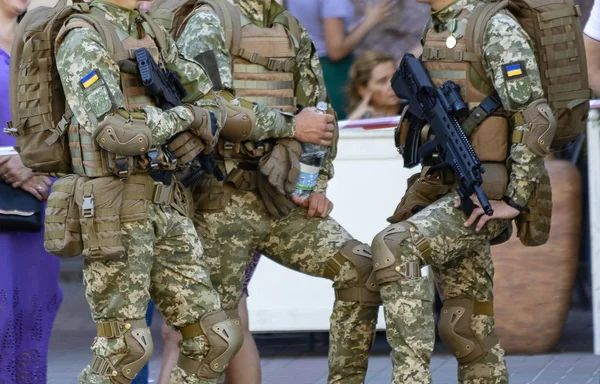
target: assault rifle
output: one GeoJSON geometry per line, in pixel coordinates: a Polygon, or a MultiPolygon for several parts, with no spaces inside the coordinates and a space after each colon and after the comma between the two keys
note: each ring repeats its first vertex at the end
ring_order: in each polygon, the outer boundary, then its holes
{"type": "Polygon", "coordinates": [[[476,195],[483,210],[489,216],[493,215],[493,210],[481,186],[483,182],[482,175],[484,171],[480,161],[463,131],[459,122],[468,116],[468,108],[460,93],[460,87],[449,80],[440,87],[435,87],[432,83],[420,60],[416,58],[411,54],[405,54],[398,68],[391,81],[392,88],[398,97],[408,100],[409,104],[406,117],[411,118],[405,145],[401,150],[404,160],[404,167],[410,168],[429,159],[436,153],[441,163],[451,166],[458,180],[457,191],[461,200],[461,209],[469,216],[476,206],[471,199],[472,194],[476,195]],[[435,138],[419,147],[419,141],[424,124],[428,124],[435,138]]]}
{"type": "MultiPolygon", "coordinates": [[[[162,110],[166,110],[183,105],[182,99],[188,94],[175,71],[160,68],[154,60],[149,52],[146,48],[140,48],[135,51],[137,66],[143,84],[155,100],[162,110]]],[[[200,166],[191,173],[186,179],[190,186],[196,181],[201,179],[206,172],[212,174],[220,181],[224,180],[224,176],[212,155],[199,155],[192,162],[192,167],[196,161],[200,166]]],[[[213,114],[211,113],[211,122],[212,134],[216,135],[217,124],[213,114]]]]}

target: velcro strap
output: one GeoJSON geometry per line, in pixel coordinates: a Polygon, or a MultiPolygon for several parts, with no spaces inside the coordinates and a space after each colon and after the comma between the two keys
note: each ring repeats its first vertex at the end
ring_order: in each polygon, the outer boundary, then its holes
{"type": "Polygon", "coordinates": [[[546,78],[552,78],[566,76],[579,73],[581,72],[581,68],[579,64],[574,64],[574,65],[563,67],[549,69],[545,71],[545,74],[546,78]]]}
{"type": "Polygon", "coordinates": [[[185,326],[182,328],[180,330],[183,340],[185,340],[200,336],[206,336],[201,327],[199,323],[194,323],[185,326]]]}
{"type": "Polygon", "coordinates": [[[512,135],[512,141],[510,141],[514,144],[522,143],[526,132],[522,130],[518,130],[514,129],[512,135]]]}
{"type": "Polygon", "coordinates": [[[562,9],[540,13],[538,13],[537,17],[540,22],[547,22],[558,18],[569,17],[573,16],[576,17],[578,16],[578,11],[576,7],[566,7],[562,9]]]}
{"type": "Polygon", "coordinates": [[[430,47],[426,47],[423,51],[423,58],[427,60],[437,60],[454,61],[461,62],[465,61],[470,62],[477,62],[481,61],[482,57],[481,55],[475,53],[457,50],[443,49],[439,49],[430,47]]]}
{"type": "Polygon", "coordinates": [[[66,222],[66,216],[60,215],[46,215],[44,220],[46,224],[47,223],[59,223],[61,224],[66,222]]]}
{"type": "Polygon", "coordinates": [[[521,126],[525,124],[526,122],[524,114],[523,115],[522,111],[518,111],[512,115],[511,118],[515,127],[521,126]]]}
{"type": "Polygon", "coordinates": [[[115,321],[109,322],[97,322],[97,336],[101,337],[112,338],[117,338],[122,336],[126,333],[132,329],[146,328],[147,326],[146,322],[143,318],[139,320],[115,321]]]}
{"type": "Polygon", "coordinates": [[[575,33],[573,32],[568,32],[570,33],[565,33],[544,37],[543,36],[540,40],[542,46],[554,45],[555,44],[560,44],[568,42],[575,41],[575,33]]]}
{"type": "MultiPolygon", "coordinates": [[[[415,234],[413,234],[413,243],[416,247],[419,252],[421,257],[425,262],[426,264],[430,264],[431,253],[431,249],[429,241],[425,236],[421,236],[417,237],[415,232],[415,234]]],[[[420,265],[419,267],[419,272],[420,270],[420,265]]]]}
{"type": "Polygon", "coordinates": [[[95,355],[94,355],[90,364],[90,368],[93,373],[100,376],[109,377],[115,377],[119,374],[117,371],[109,360],[109,359],[95,355]]]}
{"type": "Polygon", "coordinates": [[[473,314],[489,316],[494,316],[493,302],[491,301],[474,301],[473,314]]]}
{"type": "Polygon", "coordinates": [[[69,201],[67,200],[63,200],[53,199],[47,202],[47,207],[57,208],[68,209],[69,207],[69,201]]]}
{"type": "Polygon", "coordinates": [[[421,277],[421,267],[419,262],[405,262],[395,267],[396,272],[403,276],[405,279],[410,280],[415,279],[421,277]]]}
{"type": "Polygon", "coordinates": [[[335,255],[326,262],[324,269],[323,276],[331,280],[338,274],[342,266],[347,260],[344,256],[339,253],[335,255]]]}
{"type": "Polygon", "coordinates": [[[362,304],[376,305],[380,305],[382,302],[379,292],[375,292],[371,291],[364,287],[351,287],[353,288],[337,289],[335,291],[335,296],[336,300],[350,302],[359,302],[362,304]]]}

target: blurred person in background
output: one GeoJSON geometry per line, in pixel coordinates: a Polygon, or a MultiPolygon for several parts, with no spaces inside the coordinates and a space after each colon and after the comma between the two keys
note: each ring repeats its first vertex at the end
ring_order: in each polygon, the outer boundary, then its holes
{"type": "MultiPolygon", "coordinates": [[[[0,383],[13,384],[46,383],[48,343],[55,318],[62,300],[63,294],[58,282],[60,267],[58,259],[45,252],[43,245],[43,233],[35,233],[3,232],[0,228],[0,341],[0,383]]],[[[0,100],[4,101],[0,109],[0,127],[6,127],[6,122],[11,120],[9,108],[9,70],[11,46],[14,39],[18,17],[26,11],[30,0],[0,0],[0,100]]],[[[19,156],[0,156],[0,179],[14,188],[21,188],[43,202],[48,198],[51,180],[44,176],[35,176],[31,170],[23,165],[19,156]]],[[[15,146],[14,139],[0,131],[0,147],[15,146]]]]}
{"type": "Polygon", "coordinates": [[[370,32],[378,25],[392,17],[397,6],[397,0],[367,0],[364,16],[358,25],[351,29],[351,24],[354,17],[354,9],[350,0],[285,0],[285,5],[294,16],[304,25],[314,42],[321,64],[326,85],[332,105],[337,114],[339,119],[346,119],[346,100],[345,89],[348,79],[348,74],[353,61],[353,51],[370,32]]]}
{"type": "Polygon", "coordinates": [[[600,90],[600,3],[594,2],[589,18],[584,29],[584,40],[586,52],[589,82],[590,87],[592,88],[597,97],[600,90]]]}
{"type": "Polygon", "coordinates": [[[394,116],[400,114],[401,110],[401,103],[393,91],[391,85],[391,80],[396,70],[396,66],[393,56],[384,52],[375,50],[366,52],[357,58],[350,69],[348,89],[348,97],[349,101],[348,112],[348,120],[353,120],[370,118],[375,117],[394,116]]]}

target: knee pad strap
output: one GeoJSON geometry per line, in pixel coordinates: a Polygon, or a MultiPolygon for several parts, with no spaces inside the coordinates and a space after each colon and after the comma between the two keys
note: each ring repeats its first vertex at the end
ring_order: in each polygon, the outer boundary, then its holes
{"type": "Polygon", "coordinates": [[[459,364],[466,364],[477,361],[485,357],[488,351],[498,343],[498,339],[493,332],[482,340],[477,337],[471,325],[471,319],[473,314],[478,314],[488,316],[493,316],[493,306],[491,302],[476,302],[469,298],[460,298],[450,299],[445,301],[440,315],[438,326],[439,334],[444,343],[449,347],[456,357],[459,364]]]}
{"type": "Polygon", "coordinates": [[[178,361],[178,366],[187,372],[193,374],[202,379],[213,379],[218,378],[241,347],[243,340],[242,330],[239,318],[230,319],[224,311],[216,311],[203,316],[199,323],[190,324],[180,330],[184,339],[200,336],[205,336],[208,340],[210,349],[207,355],[201,362],[180,354],[178,361]]]}
{"type": "Polygon", "coordinates": [[[377,281],[380,284],[400,280],[409,280],[420,278],[421,260],[428,264],[430,262],[431,250],[428,239],[419,233],[417,229],[411,224],[407,222],[402,222],[390,226],[380,233],[374,238],[372,246],[373,254],[374,270],[377,281]],[[394,254],[399,253],[397,249],[405,242],[410,242],[411,245],[407,254],[394,254]],[[415,251],[412,250],[414,246],[415,251]]]}
{"type": "Polygon", "coordinates": [[[341,269],[344,263],[350,262],[356,270],[358,274],[358,283],[356,287],[336,289],[336,300],[347,301],[355,301],[368,306],[377,306],[381,304],[381,300],[379,292],[379,288],[375,280],[370,278],[373,270],[373,266],[370,247],[357,240],[350,240],[343,244],[338,253],[328,260],[325,267],[324,276],[332,280],[334,279],[341,269]]]}
{"type": "Polygon", "coordinates": [[[119,384],[127,384],[131,382],[144,366],[151,358],[153,350],[153,343],[150,330],[146,324],[145,320],[131,320],[129,321],[123,321],[105,322],[97,323],[97,332],[99,337],[114,338],[124,337],[127,348],[127,353],[117,362],[114,365],[109,358],[94,355],[90,365],[92,372],[98,375],[108,377],[112,383],[119,384]]]}

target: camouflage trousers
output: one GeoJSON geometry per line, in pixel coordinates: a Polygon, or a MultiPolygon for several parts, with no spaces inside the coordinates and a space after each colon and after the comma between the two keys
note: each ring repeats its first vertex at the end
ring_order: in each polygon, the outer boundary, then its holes
{"type": "MultiPolygon", "coordinates": [[[[456,194],[448,194],[404,222],[390,225],[375,238],[372,245],[373,259],[384,306],[388,341],[392,348],[393,383],[412,384],[431,383],[430,364],[435,338],[432,302],[434,297],[427,277],[421,277],[419,269],[429,262],[433,271],[437,287],[444,304],[438,327],[442,324],[442,317],[449,313],[457,315],[452,319],[460,318],[467,311],[473,314],[457,327],[452,322],[452,331],[459,335],[451,339],[455,342],[476,339],[465,349],[470,350],[476,345],[488,344],[473,362],[458,361],[458,382],[468,384],[508,383],[508,377],[504,359],[504,352],[493,335],[494,319],[491,304],[493,300],[493,267],[490,250],[490,241],[506,229],[508,220],[490,220],[480,232],[476,232],[474,226],[465,229],[463,224],[466,219],[464,212],[454,207],[456,194]],[[474,311],[455,305],[456,301],[473,303],[474,311]],[[479,312],[476,308],[488,308],[479,312]],[[381,268],[387,261],[388,267],[381,268]]],[[[446,343],[458,358],[462,357],[463,350],[454,349],[452,343],[446,343]]]]}
{"type": "MultiPolygon", "coordinates": [[[[93,320],[98,323],[144,319],[148,303],[151,298],[169,325],[179,327],[198,322],[203,315],[221,309],[218,295],[212,287],[207,267],[202,260],[202,246],[191,221],[169,207],[149,203],[147,219],[121,223],[121,239],[126,254],[118,259],[99,261],[85,260],[83,269],[86,298],[89,304],[93,320]]],[[[127,339],[124,335],[114,337],[96,337],[91,348],[95,356],[108,361],[114,366],[130,352],[127,339]]],[[[180,345],[181,353],[195,360],[204,360],[210,345],[204,335],[182,341],[180,345]]],[[[79,382],[87,384],[111,384],[110,375],[101,375],[89,365],[80,373],[79,382]]],[[[171,374],[171,383],[203,384],[216,383],[216,380],[203,380],[176,367],[171,374]]]]}
{"type": "MultiPolygon", "coordinates": [[[[254,192],[235,190],[229,205],[222,212],[212,213],[196,212],[195,223],[205,246],[205,258],[210,267],[212,283],[219,293],[224,310],[238,308],[245,271],[254,251],[258,251],[276,262],[294,270],[316,277],[325,277],[326,263],[339,252],[343,244],[352,239],[349,233],[333,219],[306,218],[306,209],[296,208],[287,217],[277,220],[271,218],[258,195],[254,192]]],[[[335,300],[330,320],[329,383],[360,384],[364,383],[368,362],[368,355],[374,338],[378,307],[361,304],[360,302],[335,300]]],[[[346,261],[333,279],[333,288],[340,289],[357,286],[359,277],[357,271],[346,261]]]]}

